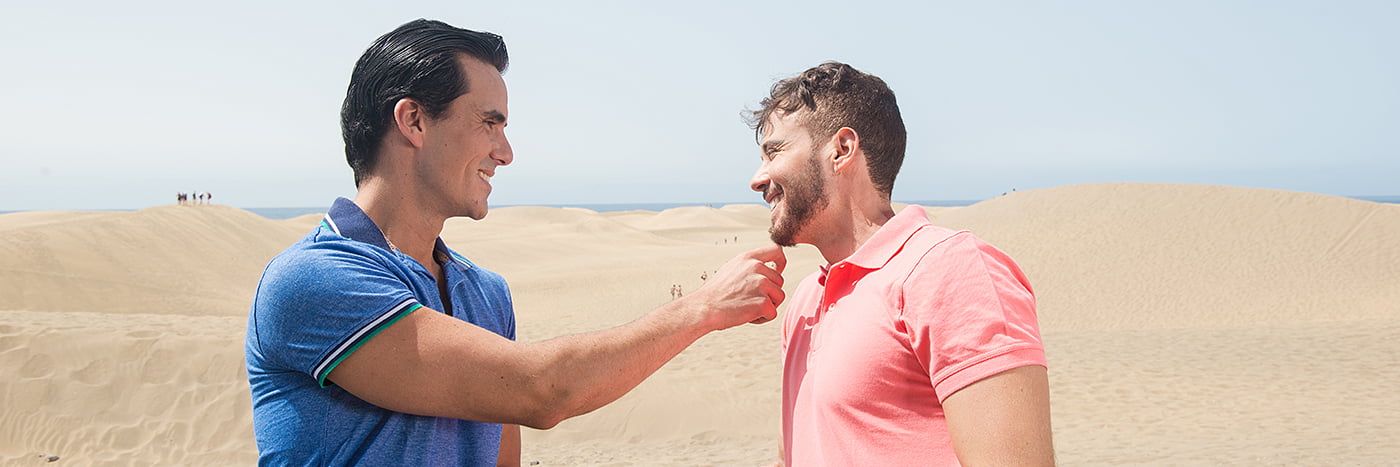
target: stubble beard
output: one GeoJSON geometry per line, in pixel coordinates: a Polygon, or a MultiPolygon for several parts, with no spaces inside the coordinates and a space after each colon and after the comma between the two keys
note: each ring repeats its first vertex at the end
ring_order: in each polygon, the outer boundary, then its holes
{"type": "Polygon", "coordinates": [[[776,244],[783,247],[796,246],[798,234],[812,222],[815,213],[825,208],[829,203],[826,193],[827,186],[821,175],[820,158],[812,157],[802,171],[800,177],[785,186],[782,197],[784,211],[782,217],[774,220],[769,230],[771,240],[776,244]]]}

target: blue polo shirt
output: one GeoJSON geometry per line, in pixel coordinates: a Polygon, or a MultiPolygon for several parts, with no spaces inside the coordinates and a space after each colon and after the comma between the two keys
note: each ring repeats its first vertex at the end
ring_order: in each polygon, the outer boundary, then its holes
{"type": "Polygon", "coordinates": [[[412,257],[390,249],[379,227],[352,201],[339,197],[319,226],[270,262],[261,278],[250,312],[245,343],[245,355],[252,396],[254,428],[262,465],[494,465],[499,453],[501,424],[412,415],[379,408],[334,385],[326,377],[341,361],[381,331],[421,307],[437,310],[514,340],[515,322],[509,291],[503,277],[472,264],[437,239],[434,254],[446,274],[451,306],[443,304],[434,276],[412,257]]]}

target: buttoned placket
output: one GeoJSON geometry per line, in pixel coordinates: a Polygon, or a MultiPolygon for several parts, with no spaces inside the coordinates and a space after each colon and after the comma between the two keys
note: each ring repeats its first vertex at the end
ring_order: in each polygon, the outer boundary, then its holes
{"type": "Polygon", "coordinates": [[[822,305],[825,312],[831,312],[839,300],[849,293],[850,286],[854,285],[854,281],[848,284],[846,280],[849,276],[851,267],[850,263],[841,262],[832,267],[826,279],[826,283],[823,292],[822,305]]]}
{"type": "Polygon", "coordinates": [[[465,269],[469,267],[465,264],[458,264],[456,258],[452,257],[450,253],[441,252],[435,248],[432,259],[437,260],[445,257],[446,261],[439,263],[443,271],[444,279],[447,283],[446,294],[444,296],[437,286],[437,280],[427,268],[410,256],[397,250],[390,252],[399,256],[409,268],[415,273],[434,285],[426,292],[437,298],[437,303],[423,303],[427,306],[449,316],[454,316],[456,303],[450,301],[454,291],[465,279],[460,270],[453,271],[458,268],[465,269]]]}
{"type": "Polygon", "coordinates": [[[811,352],[815,353],[822,345],[828,314],[834,311],[836,305],[844,296],[848,295],[855,281],[847,284],[845,279],[850,276],[851,265],[843,261],[830,267],[823,281],[821,299],[816,313],[811,345],[811,352]]]}

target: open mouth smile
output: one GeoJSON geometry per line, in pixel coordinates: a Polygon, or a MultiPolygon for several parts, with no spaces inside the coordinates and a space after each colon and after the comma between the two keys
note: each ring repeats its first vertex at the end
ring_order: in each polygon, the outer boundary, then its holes
{"type": "Polygon", "coordinates": [[[782,190],[776,187],[772,187],[769,191],[765,193],[764,199],[766,203],[770,205],[770,210],[776,207],[776,203],[781,198],[781,194],[782,190]]]}

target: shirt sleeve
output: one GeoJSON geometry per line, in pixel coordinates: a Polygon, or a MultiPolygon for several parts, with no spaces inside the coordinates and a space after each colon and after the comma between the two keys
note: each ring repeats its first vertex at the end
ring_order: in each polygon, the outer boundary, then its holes
{"type": "Polygon", "coordinates": [[[501,281],[507,313],[505,313],[507,324],[503,336],[508,339],[513,341],[517,340],[517,325],[513,309],[513,299],[507,284],[506,283],[503,278],[501,281]]]}
{"type": "Polygon", "coordinates": [[[268,267],[254,302],[253,315],[260,350],[266,359],[284,368],[304,373],[313,378],[323,387],[330,383],[325,378],[341,361],[382,330],[420,307],[405,279],[398,277],[394,269],[357,251],[333,245],[326,245],[307,249],[286,257],[280,257],[268,267]]]}
{"type": "Polygon", "coordinates": [[[930,248],[911,273],[902,287],[901,320],[910,334],[911,347],[929,375],[940,403],[953,393],[979,380],[1017,367],[1046,364],[1036,316],[1034,296],[1028,281],[1018,266],[1003,252],[965,232],[930,248]]]}

